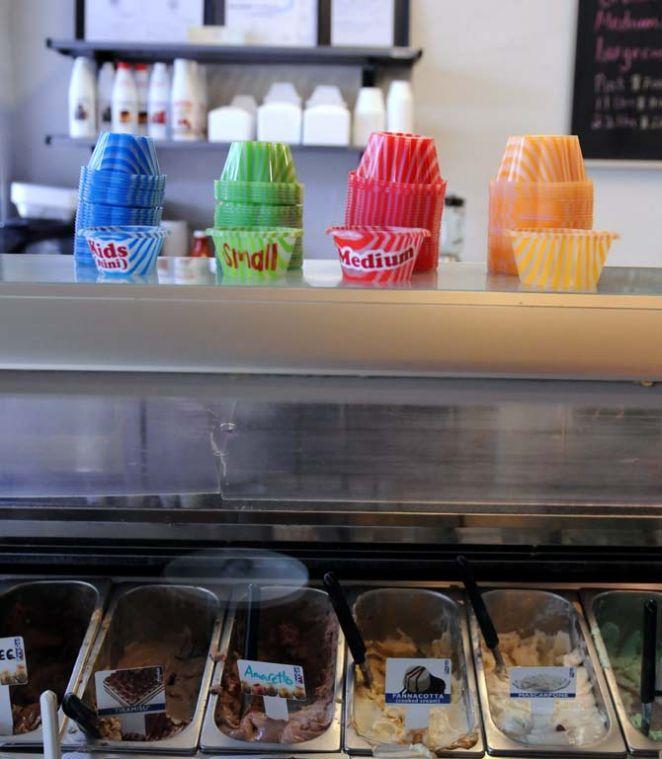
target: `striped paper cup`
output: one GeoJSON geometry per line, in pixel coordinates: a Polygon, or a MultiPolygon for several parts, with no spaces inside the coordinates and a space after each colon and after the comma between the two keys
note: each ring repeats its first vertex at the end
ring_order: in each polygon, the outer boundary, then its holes
{"type": "Polygon", "coordinates": [[[215,210],[214,227],[250,227],[254,226],[269,227],[301,227],[303,223],[303,205],[262,205],[235,203],[228,201],[218,201],[215,210]]]}
{"type": "Polygon", "coordinates": [[[410,282],[415,269],[416,261],[423,243],[431,235],[428,229],[406,228],[386,226],[339,226],[327,228],[327,233],[333,238],[339,257],[344,279],[349,281],[376,284],[385,286],[410,282]]]}
{"type": "Polygon", "coordinates": [[[414,134],[387,132],[376,132],[371,134],[357,171],[359,177],[405,184],[427,184],[441,181],[441,174],[434,139],[414,134]]]}
{"type": "Polygon", "coordinates": [[[296,182],[284,183],[268,182],[226,181],[216,180],[214,183],[215,201],[224,201],[253,204],[282,205],[296,205],[303,202],[303,184],[296,182]]]}
{"type": "Polygon", "coordinates": [[[276,281],[286,275],[298,241],[302,238],[303,233],[301,229],[281,227],[283,228],[244,229],[208,229],[207,234],[213,238],[218,266],[222,273],[223,280],[235,283],[255,283],[276,281]]]}
{"type": "Polygon", "coordinates": [[[220,178],[222,182],[236,181],[241,182],[256,182],[297,183],[296,170],[289,145],[282,143],[251,141],[239,141],[231,144],[223,171],[220,178]]]}
{"type": "Polygon", "coordinates": [[[87,168],[98,170],[120,172],[131,174],[150,175],[162,175],[152,137],[139,136],[109,132],[102,132],[99,137],[87,168]]]}
{"type": "Polygon", "coordinates": [[[121,277],[143,277],[153,272],[156,266],[156,261],[162,249],[167,230],[157,226],[110,226],[81,229],[80,234],[86,241],[98,271],[103,274],[121,277]]]}
{"type": "Polygon", "coordinates": [[[514,258],[509,230],[521,228],[536,228],[540,229],[565,228],[592,229],[593,223],[593,204],[594,190],[592,181],[560,183],[511,182],[496,180],[490,182],[489,201],[488,254],[488,268],[491,273],[517,275],[517,267],[514,258]]]}
{"type": "Polygon", "coordinates": [[[142,175],[131,175],[118,172],[105,172],[92,170],[82,166],[79,186],[79,201],[90,203],[117,206],[128,206],[149,208],[163,205],[165,191],[165,177],[154,177],[142,175]],[[151,182],[135,181],[144,179],[151,180],[151,182]]]}
{"type": "Polygon", "coordinates": [[[446,182],[424,185],[406,185],[391,183],[372,183],[349,174],[348,195],[345,216],[345,224],[349,226],[385,226],[428,229],[430,237],[424,239],[416,264],[416,272],[433,271],[438,267],[439,236],[444,204],[446,182]]]}
{"type": "Polygon", "coordinates": [[[513,247],[518,272],[521,282],[527,286],[557,291],[578,290],[592,290],[596,288],[612,243],[620,235],[603,231],[568,229],[522,229],[509,231],[513,247]]]}
{"type": "Polygon", "coordinates": [[[578,137],[573,135],[527,135],[509,137],[497,176],[498,180],[530,182],[578,182],[586,179],[583,157],[578,137]]]}

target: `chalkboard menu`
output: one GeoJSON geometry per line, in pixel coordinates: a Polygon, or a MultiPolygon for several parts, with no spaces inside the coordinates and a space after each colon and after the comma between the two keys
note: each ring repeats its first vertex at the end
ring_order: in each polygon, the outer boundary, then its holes
{"type": "Polygon", "coordinates": [[[585,158],[632,160],[662,160],[662,0],[579,0],[579,9],[572,124],[572,131],[580,137],[585,158]]]}

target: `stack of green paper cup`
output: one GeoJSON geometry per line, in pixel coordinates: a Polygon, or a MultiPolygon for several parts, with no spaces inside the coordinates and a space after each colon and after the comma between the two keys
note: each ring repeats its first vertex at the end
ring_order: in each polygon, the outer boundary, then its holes
{"type": "MultiPolygon", "coordinates": [[[[283,239],[283,229],[301,230],[303,226],[303,186],[297,180],[297,175],[290,147],[286,144],[254,141],[232,143],[221,177],[214,184],[216,206],[214,224],[216,230],[268,231],[277,230],[280,234],[279,239],[283,239]]],[[[289,271],[301,269],[303,261],[302,234],[293,235],[294,245],[289,262],[289,271]]],[[[221,266],[223,261],[218,248],[218,236],[213,235],[215,240],[221,266]]],[[[227,245],[227,236],[223,240],[227,245]]]]}

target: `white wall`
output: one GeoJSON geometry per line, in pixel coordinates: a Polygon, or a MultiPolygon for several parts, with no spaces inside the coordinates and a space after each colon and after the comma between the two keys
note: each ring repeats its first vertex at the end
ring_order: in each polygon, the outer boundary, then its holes
{"type": "MultiPolygon", "coordinates": [[[[507,136],[516,133],[564,133],[570,129],[577,0],[412,0],[412,43],[424,48],[424,57],[414,72],[418,131],[437,137],[444,176],[449,180],[449,190],[467,198],[467,233],[464,260],[485,261],[489,179],[495,174],[507,136]]],[[[590,169],[596,192],[596,227],[620,232],[623,240],[615,246],[608,262],[613,265],[662,265],[662,235],[658,233],[662,192],[662,170],[590,169]]]]}

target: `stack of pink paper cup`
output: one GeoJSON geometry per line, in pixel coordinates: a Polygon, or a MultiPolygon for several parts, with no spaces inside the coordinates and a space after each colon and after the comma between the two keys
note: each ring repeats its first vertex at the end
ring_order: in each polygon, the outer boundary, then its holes
{"type": "Polygon", "coordinates": [[[415,272],[426,272],[436,270],[438,263],[439,239],[446,187],[446,182],[442,179],[435,144],[431,138],[413,134],[378,132],[371,135],[358,169],[349,175],[345,217],[345,225],[350,226],[417,228],[427,229],[431,236],[424,240],[416,262],[415,272]]]}

